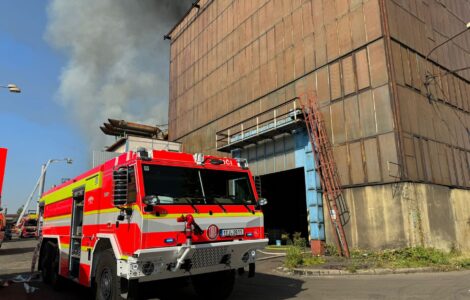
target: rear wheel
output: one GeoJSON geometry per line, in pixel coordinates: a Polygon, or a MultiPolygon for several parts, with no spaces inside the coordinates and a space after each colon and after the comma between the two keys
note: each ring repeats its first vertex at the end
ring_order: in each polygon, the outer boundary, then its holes
{"type": "Polygon", "coordinates": [[[138,281],[131,281],[118,277],[117,274],[116,260],[111,248],[100,253],[97,264],[95,280],[95,292],[96,300],[105,300],[138,299],[137,291],[138,287],[138,281]]]}
{"type": "Polygon", "coordinates": [[[45,242],[42,246],[40,260],[39,264],[41,269],[42,277],[43,282],[49,284],[51,281],[51,275],[52,269],[50,265],[51,263],[51,250],[48,242],[45,242]]]}
{"type": "Polygon", "coordinates": [[[221,299],[219,300],[225,299],[229,297],[233,290],[234,285],[235,281],[235,270],[229,270],[227,271],[217,272],[198,275],[192,277],[192,282],[195,290],[198,295],[204,299],[221,299]]]}
{"type": "Polygon", "coordinates": [[[45,248],[43,254],[41,258],[41,265],[43,281],[46,283],[51,284],[54,289],[59,290],[62,286],[64,282],[64,278],[59,275],[60,261],[60,251],[57,245],[49,241],[45,244],[45,248]]]}

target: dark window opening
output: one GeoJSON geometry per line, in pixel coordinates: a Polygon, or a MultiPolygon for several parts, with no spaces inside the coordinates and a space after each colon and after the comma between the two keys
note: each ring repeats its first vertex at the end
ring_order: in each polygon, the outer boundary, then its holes
{"type": "Polygon", "coordinates": [[[291,239],[294,232],[300,232],[302,237],[308,241],[308,228],[305,181],[305,177],[303,167],[297,169],[260,176],[261,180],[262,194],[268,201],[268,205],[263,206],[265,229],[269,239],[270,244],[275,244],[277,240],[287,242],[282,237],[287,235],[291,239]]]}

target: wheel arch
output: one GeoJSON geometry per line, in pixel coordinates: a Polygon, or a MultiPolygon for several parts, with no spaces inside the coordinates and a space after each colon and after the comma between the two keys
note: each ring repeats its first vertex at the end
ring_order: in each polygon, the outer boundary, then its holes
{"type": "Polygon", "coordinates": [[[108,236],[103,235],[103,236],[99,235],[98,240],[95,245],[93,250],[92,257],[92,264],[90,278],[93,281],[95,277],[97,262],[99,258],[100,253],[109,249],[111,249],[116,259],[120,257],[120,253],[119,248],[113,236],[108,236]]]}
{"type": "MultiPolygon", "coordinates": [[[[45,249],[46,249],[45,245],[49,243],[53,244],[56,247],[60,248],[59,239],[58,237],[44,237],[41,242],[38,260],[38,270],[40,271],[42,270],[42,266],[41,261],[45,254],[45,249]]],[[[60,256],[60,252],[59,250],[59,254],[60,256]]]]}

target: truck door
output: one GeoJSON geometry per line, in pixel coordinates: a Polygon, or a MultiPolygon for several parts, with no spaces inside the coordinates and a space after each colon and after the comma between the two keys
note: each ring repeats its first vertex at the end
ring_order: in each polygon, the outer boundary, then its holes
{"type": "Polygon", "coordinates": [[[72,218],[70,242],[69,261],[69,273],[71,277],[78,278],[79,274],[80,264],[81,251],[82,237],[83,215],[84,209],[84,201],[85,187],[83,186],[73,190],[72,218]]]}

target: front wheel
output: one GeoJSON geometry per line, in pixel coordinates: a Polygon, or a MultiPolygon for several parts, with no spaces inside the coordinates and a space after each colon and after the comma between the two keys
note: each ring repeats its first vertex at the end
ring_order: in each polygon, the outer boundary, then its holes
{"type": "Polygon", "coordinates": [[[229,297],[233,290],[234,285],[235,281],[235,270],[229,270],[227,271],[217,272],[204,274],[200,275],[196,275],[192,277],[192,282],[195,290],[198,295],[204,299],[221,299],[219,300],[225,299],[229,297]]]}
{"type": "Polygon", "coordinates": [[[96,300],[103,300],[138,299],[138,281],[131,281],[118,277],[117,274],[116,260],[112,250],[107,250],[99,254],[95,279],[95,292],[96,300]]]}

